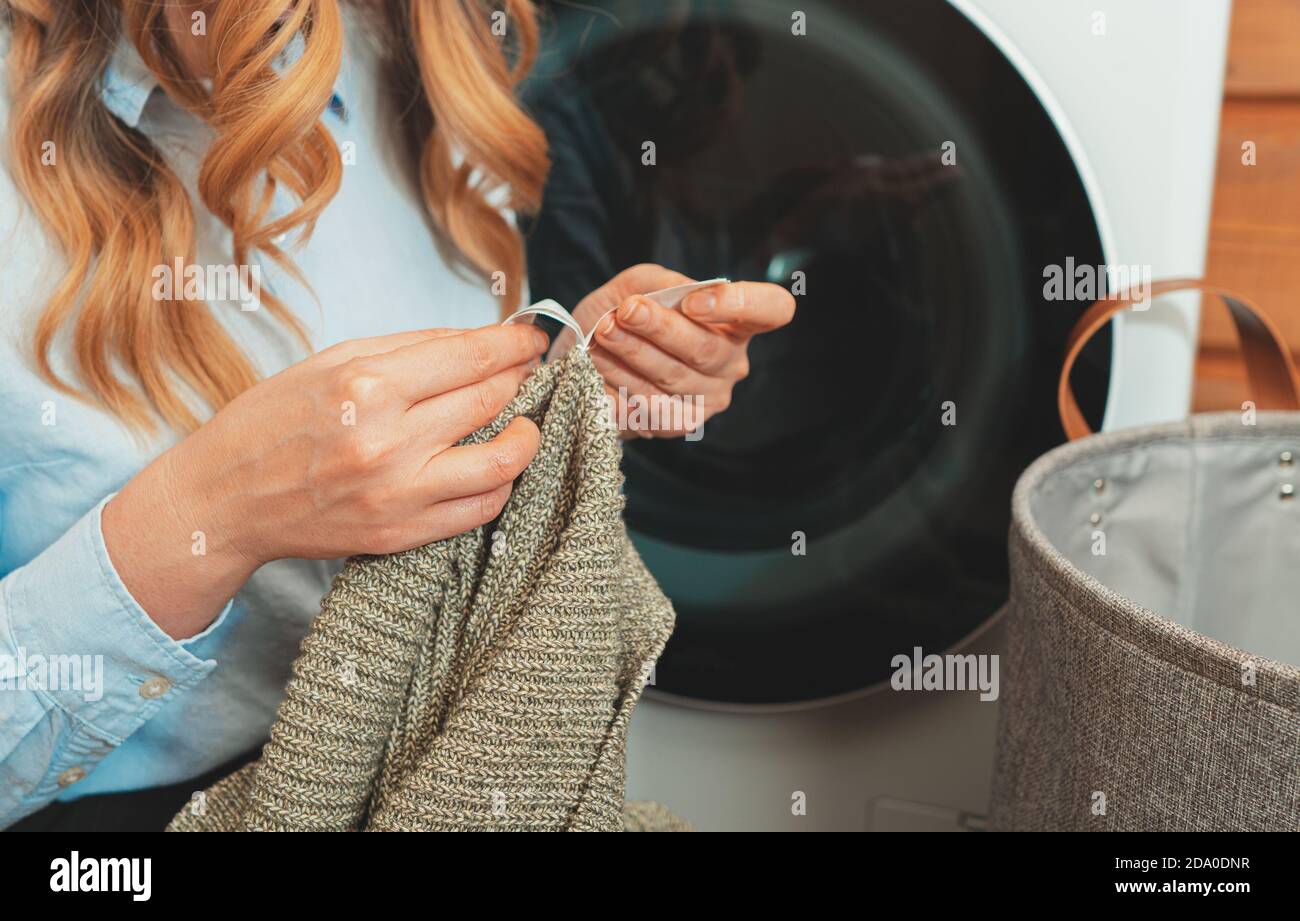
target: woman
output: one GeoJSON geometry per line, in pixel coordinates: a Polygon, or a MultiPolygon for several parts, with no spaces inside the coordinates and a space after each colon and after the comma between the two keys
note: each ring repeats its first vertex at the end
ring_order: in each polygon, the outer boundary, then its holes
{"type": "MultiPolygon", "coordinates": [[[[538,31],[530,2],[510,0],[499,13],[472,0],[407,0],[350,6],[331,0],[136,3],[9,0],[0,106],[7,144],[0,179],[0,398],[7,409],[0,470],[0,826],[39,827],[158,827],[210,776],[255,753],[271,722],[299,643],[342,556],[399,551],[479,526],[494,519],[539,444],[535,425],[519,419],[485,447],[454,446],[504,408],[549,342],[535,327],[498,323],[524,296],[523,246],[511,215],[537,211],[548,166],[545,136],[517,104],[513,90],[535,53],[538,31]]],[[[612,392],[703,396],[705,414],[723,409],[745,369],[748,338],[790,321],[794,300],[777,286],[741,283],[701,291],[671,312],[638,295],[689,280],[655,265],[632,267],[583,299],[574,314],[588,327],[608,310],[592,353],[612,392]]]]}

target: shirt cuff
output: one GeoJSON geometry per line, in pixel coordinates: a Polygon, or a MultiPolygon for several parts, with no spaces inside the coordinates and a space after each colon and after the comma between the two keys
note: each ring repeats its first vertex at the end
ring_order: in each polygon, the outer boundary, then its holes
{"type": "Polygon", "coordinates": [[[216,661],[199,659],[185,647],[216,629],[230,611],[230,603],[206,631],[181,643],[168,636],[135,601],[112,565],[102,534],[101,515],[109,495],[33,561],[13,572],[7,582],[10,625],[20,662],[25,662],[28,688],[44,696],[111,744],[120,744],[170,700],[197,684],[217,665],[216,661]]]}

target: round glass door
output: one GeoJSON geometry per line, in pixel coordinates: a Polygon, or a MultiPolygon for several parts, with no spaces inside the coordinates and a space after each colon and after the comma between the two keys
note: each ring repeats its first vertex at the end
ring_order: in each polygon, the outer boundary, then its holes
{"type": "MultiPolygon", "coordinates": [[[[1061,440],[1054,389],[1066,335],[1083,304],[1044,300],[1045,266],[1102,264],[1099,236],[1078,173],[1048,114],[1012,66],[975,26],[943,0],[807,2],[794,14],[787,3],[719,2],[550,4],[542,56],[524,95],[551,140],[554,165],[540,216],[526,225],[532,294],[571,306],[628,264],[658,262],[692,276],[773,281],[796,292],[799,310],[791,326],[751,342],[751,376],[737,387],[731,408],[706,423],[699,441],[660,440],[629,443],[626,459],[628,522],[636,544],[678,611],[677,629],[656,671],[656,689],[701,700],[785,704],[848,693],[887,680],[895,654],[948,649],[995,613],[1007,595],[1006,539],[1012,484],[1028,463],[1061,440]]],[[[1086,412],[1099,416],[1108,370],[1107,346],[1076,374],[1086,412]]]]}

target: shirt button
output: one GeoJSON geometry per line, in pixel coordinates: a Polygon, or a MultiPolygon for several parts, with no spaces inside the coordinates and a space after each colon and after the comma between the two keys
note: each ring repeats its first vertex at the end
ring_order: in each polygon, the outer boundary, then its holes
{"type": "Polygon", "coordinates": [[[57,782],[60,787],[67,787],[77,782],[86,776],[86,771],[82,768],[78,766],[67,769],[58,776],[57,782]]]}
{"type": "Polygon", "coordinates": [[[150,700],[158,699],[168,692],[171,686],[167,679],[159,677],[155,677],[147,680],[142,683],[139,688],[139,693],[141,697],[150,700]]]}

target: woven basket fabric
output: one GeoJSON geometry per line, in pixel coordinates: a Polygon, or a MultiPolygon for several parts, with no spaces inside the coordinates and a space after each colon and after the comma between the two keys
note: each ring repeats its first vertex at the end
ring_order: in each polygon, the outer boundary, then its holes
{"type": "Polygon", "coordinates": [[[1034,490],[1069,467],[1105,452],[1138,451],[1166,439],[1267,436],[1278,431],[1300,432],[1300,416],[1264,421],[1246,436],[1236,413],[1224,420],[1202,417],[1186,422],[1093,437],[1054,450],[1029,468],[1016,488],[1010,539],[1012,584],[1008,615],[1009,648],[999,718],[999,737],[990,824],[996,830],[1166,831],[1171,830],[1300,830],[1300,669],[1236,649],[1157,615],[1083,573],[1053,547],[1034,519],[1030,501],[1034,490]],[[1242,683],[1242,662],[1253,662],[1257,674],[1254,686],[1242,683]]]}
{"type": "MultiPolygon", "coordinates": [[[[172,830],[619,830],[625,826],[623,795],[627,721],[673,626],[673,610],[629,541],[623,521],[621,445],[608,425],[601,378],[582,349],[537,369],[501,416],[465,441],[486,442],[519,414],[537,422],[542,443],[495,524],[397,555],[353,558],[339,574],[304,642],[261,759],[215,784],[172,821],[172,830]]],[[[629,805],[627,827],[681,827],[665,810],[629,805]]]]}

